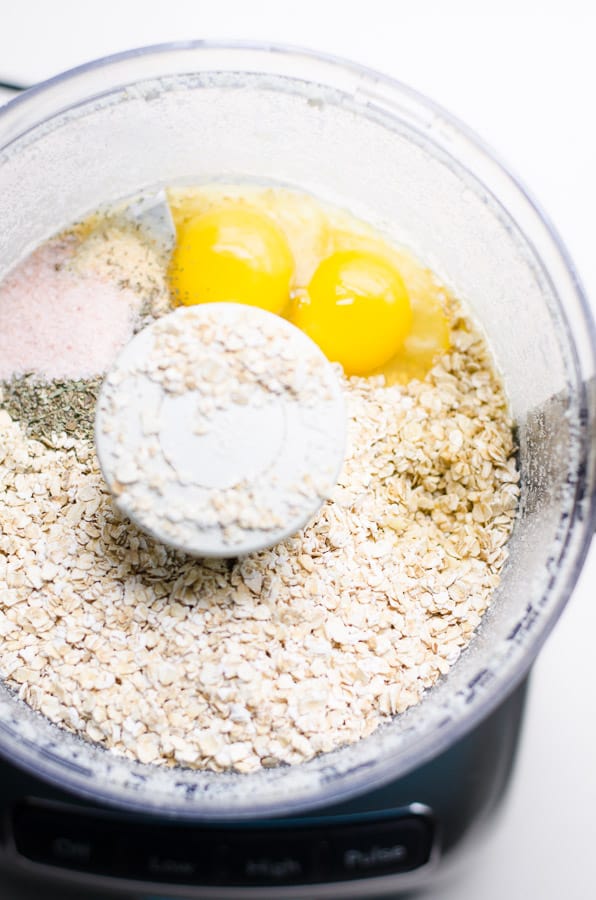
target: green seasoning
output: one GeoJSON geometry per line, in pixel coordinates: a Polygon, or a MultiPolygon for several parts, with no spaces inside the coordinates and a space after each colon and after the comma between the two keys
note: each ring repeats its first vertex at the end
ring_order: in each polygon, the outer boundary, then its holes
{"type": "Polygon", "coordinates": [[[96,401],[102,378],[83,380],[56,380],[45,382],[38,380],[34,374],[27,375],[0,382],[0,407],[4,408],[14,420],[19,421],[29,436],[40,441],[49,447],[53,447],[53,436],[64,433],[71,437],[92,441],[93,437],[96,401]]]}

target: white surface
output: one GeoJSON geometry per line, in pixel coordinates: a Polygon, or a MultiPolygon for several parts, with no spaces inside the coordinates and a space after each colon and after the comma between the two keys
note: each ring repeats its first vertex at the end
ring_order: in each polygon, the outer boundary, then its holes
{"type": "MultiPolygon", "coordinates": [[[[30,82],[86,60],[133,46],[189,37],[273,39],[307,46],[351,58],[387,72],[434,98],[469,124],[511,164],[556,223],[572,253],[594,306],[596,291],[593,212],[596,202],[596,136],[594,113],[596,11],[590,1],[502,0],[497,4],[458,0],[384,0],[304,0],[297,2],[169,0],[163,3],[104,0],[100,5],[58,0],[8,4],[0,4],[0,78],[30,82]]],[[[534,900],[582,900],[593,897],[593,810],[596,803],[594,664],[596,550],[594,546],[573,599],[535,667],[527,718],[514,783],[499,824],[467,869],[449,886],[426,896],[430,900],[534,900]]]]}

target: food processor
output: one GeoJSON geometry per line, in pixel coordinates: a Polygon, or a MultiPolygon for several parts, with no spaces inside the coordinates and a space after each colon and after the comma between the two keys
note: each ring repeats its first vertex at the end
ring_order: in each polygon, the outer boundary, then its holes
{"type": "Polygon", "coordinates": [[[3,688],[0,694],[0,867],[26,880],[57,885],[62,897],[88,895],[132,897],[243,898],[391,897],[438,881],[494,812],[508,782],[517,744],[529,669],[576,583],[595,526],[595,331],[574,268],[553,229],[522,188],[466,128],[417,93],[381,75],[343,61],[278,46],[190,42],[136,50],[86,65],[35,87],[0,110],[0,277],[56,231],[104,204],[169,185],[241,181],[295,188],[349,211],[416,253],[463,302],[485,333],[505,383],[515,424],[522,495],[501,584],[470,644],[446,676],[423,696],[421,702],[362,740],[296,766],[280,766],[248,775],[161,768],[125,760],[56,727],[3,688]]]}

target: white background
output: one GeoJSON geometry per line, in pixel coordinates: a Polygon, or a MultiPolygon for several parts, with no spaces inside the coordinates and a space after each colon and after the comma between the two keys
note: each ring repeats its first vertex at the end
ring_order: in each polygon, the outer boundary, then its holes
{"type": "MultiPolygon", "coordinates": [[[[596,204],[596,109],[593,96],[596,91],[596,13],[590,0],[470,2],[462,0],[343,0],[248,0],[165,0],[161,2],[106,0],[92,4],[76,0],[0,1],[0,79],[30,83],[92,58],[139,45],[176,39],[213,38],[273,39],[334,53],[380,69],[426,93],[472,126],[518,173],[555,222],[573,256],[596,310],[596,259],[594,215],[596,204]]],[[[596,794],[596,688],[594,639],[596,635],[596,551],[594,547],[572,600],[535,667],[521,751],[511,792],[495,829],[454,883],[426,896],[443,900],[580,900],[596,896],[593,871],[596,794]]]]}

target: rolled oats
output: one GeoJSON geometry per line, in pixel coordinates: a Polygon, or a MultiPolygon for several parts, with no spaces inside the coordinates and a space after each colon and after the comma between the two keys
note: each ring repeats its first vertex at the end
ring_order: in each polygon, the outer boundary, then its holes
{"type": "MultiPolygon", "coordinates": [[[[57,435],[53,450],[29,436],[0,409],[0,485],[2,492],[0,558],[0,675],[32,706],[59,725],[124,756],[148,763],[247,772],[285,762],[294,764],[370,734],[378,725],[409,707],[454,664],[484,612],[499,579],[519,494],[507,402],[482,340],[454,306],[451,348],[424,380],[388,387],[381,378],[343,380],[349,427],[347,459],[333,495],[307,527],[278,545],[240,560],[197,560],[157,543],[121,517],[103,483],[92,448],[83,441],[57,435]]],[[[174,389],[187,380],[165,370],[162,375],[174,389]]]]}

